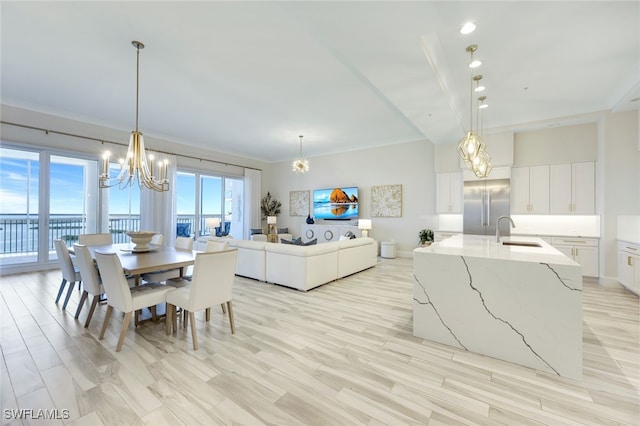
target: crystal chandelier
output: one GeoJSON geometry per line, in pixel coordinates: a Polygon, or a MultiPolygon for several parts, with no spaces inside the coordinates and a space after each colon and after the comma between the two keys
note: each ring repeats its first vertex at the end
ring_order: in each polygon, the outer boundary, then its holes
{"type": "Polygon", "coordinates": [[[292,170],[296,173],[303,174],[301,173],[306,173],[309,169],[309,163],[307,159],[303,157],[302,152],[302,140],[303,136],[301,135],[299,136],[300,140],[300,148],[299,157],[294,160],[292,164],[292,170]]]}
{"type": "Polygon", "coordinates": [[[168,160],[159,161],[154,165],[154,159],[153,155],[147,156],[144,144],[143,134],[138,131],[139,85],[139,59],[140,49],[144,49],[144,44],[138,41],[132,41],[132,45],[136,48],[137,52],[136,73],[136,107],[135,130],[131,133],[127,153],[125,158],[120,160],[120,173],[115,177],[111,178],[109,173],[110,155],[108,151],[103,154],[102,171],[99,177],[99,188],[108,188],[117,185],[121,190],[132,186],[136,180],[140,188],[144,187],[160,192],[169,191],[169,183],[167,179],[168,160]],[[154,176],[154,167],[157,171],[158,177],[154,176]]]}

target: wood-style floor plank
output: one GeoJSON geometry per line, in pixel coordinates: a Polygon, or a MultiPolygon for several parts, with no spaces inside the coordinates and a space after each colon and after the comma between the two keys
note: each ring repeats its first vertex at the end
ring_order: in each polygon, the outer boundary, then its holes
{"type": "MultiPolygon", "coordinates": [[[[54,303],[60,281],[59,270],[5,276],[0,279],[0,395],[3,409],[69,409],[69,418],[52,420],[51,424],[89,425],[112,424],[195,425],[263,424],[294,425],[380,425],[384,424],[559,425],[612,424],[637,425],[640,418],[640,319],[638,297],[617,286],[604,286],[593,280],[584,280],[583,305],[584,378],[578,382],[412,336],[412,259],[381,259],[378,266],[305,293],[236,276],[233,293],[236,334],[231,335],[228,317],[215,306],[209,323],[204,320],[204,312],[195,314],[199,351],[193,351],[191,332],[180,327],[167,337],[163,323],[148,322],[128,329],[121,352],[114,352],[124,316],[113,313],[103,341],[96,339],[105,317],[106,305],[98,305],[89,329],[83,328],[88,305],[77,320],[73,318],[81,293],[74,291],[66,311],[54,303]]],[[[2,418],[2,425],[33,422],[2,418]]]]}

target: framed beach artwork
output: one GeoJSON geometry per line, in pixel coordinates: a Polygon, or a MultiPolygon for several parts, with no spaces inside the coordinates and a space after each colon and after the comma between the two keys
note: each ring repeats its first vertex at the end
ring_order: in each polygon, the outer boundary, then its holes
{"type": "Polygon", "coordinates": [[[290,216],[309,216],[310,196],[310,190],[304,191],[290,191],[290,216]]]}
{"type": "Polygon", "coordinates": [[[402,217],[402,187],[401,183],[396,185],[387,185],[373,186],[371,189],[371,217],[402,217]]]}

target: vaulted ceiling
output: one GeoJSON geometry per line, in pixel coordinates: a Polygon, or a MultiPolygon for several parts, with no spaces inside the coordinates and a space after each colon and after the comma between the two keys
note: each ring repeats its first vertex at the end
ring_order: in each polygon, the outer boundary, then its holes
{"type": "Polygon", "coordinates": [[[147,46],[140,54],[140,130],[146,135],[266,161],[290,160],[298,154],[299,135],[304,135],[304,154],[311,156],[426,139],[436,143],[455,142],[461,138],[471,122],[467,45],[478,44],[476,56],[484,61],[477,73],[482,74],[489,106],[483,116],[484,129],[518,130],[533,125],[551,125],[608,110],[638,109],[640,90],[640,13],[637,1],[501,2],[183,2],[1,2],[1,103],[129,131],[135,127],[136,52],[130,41],[139,40],[147,46]],[[458,32],[464,21],[474,21],[478,29],[466,37],[458,32]]]}

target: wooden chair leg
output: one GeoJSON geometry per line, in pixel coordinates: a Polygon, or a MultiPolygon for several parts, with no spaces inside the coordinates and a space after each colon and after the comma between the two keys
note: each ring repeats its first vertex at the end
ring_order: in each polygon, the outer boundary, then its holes
{"type": "Polygon", "coordinates": [[[64,290],[67,280],[63,278],[59,288],[59,290],[56,298],[55,301],[56,305],[58,303],[61,296],[64,290]]]}
{"type": "Polygon", "coordinates": [[[92,302],[88,316],[84,325],[84,328],[88,328],[89,325],[94,313],[96,307],[100,300],[100,297],[101,296],[97,295],[93,297],[92,302]]]}
{"type": "Polygon", "coordinates": [[[225,305],[225,303],[222,303],[221,305],[223,314],[226,314],[227,313],[225,305]]]}
{"type": "Polygon", "coordinates": [[[172,305],[168,303],[166,305],[166,314],[165,323],[166,335],[170,335],[171,334],[171,330],[173,323],[174,309],[173,305],[172,305]]]}
{"type": "Polygon", "coordinates": [[[179,311],[175,308],[178,308],[174,306],[173,309],[175,309],[173,313],[172,322],[172,331],[178,332],[177,331],[178,327],[177,324],[178,316],[181,315],[182,311],[181,310],[179,311]]]}
{"type": "Polygon", "coordinates": [[[234,317],[233,314],[232,301],[228,301],[227,303],[230,326],[232,334],[236,334],[235,333],[234,317]]]}
{"type": "Polygon", "coordinates": [[[206,322],[208,322],[210,321],[211,313],[211,308],[206,308],[205,312],[206,322]]]}
{"type": "Polygon", "coordinates": [[[183,329],[185,329],[186,330],[188,323],[189,316],[187,311],[183,308],[183,329]]]}
{"type": "Polygon", "coordinates": [[[111,316],[113,308],[111,305],[108,305],[103,324],[99,335],[99,339],[103,339],[106,331],[107,326],[111,316]]]}
{"type": "Polygon", "coordinates": [[[79,303],[74,317],[76,319],[78,319],[81,311],[88,296],[88,292],[85,290],[83,292],[79,303]]]}
{"type": "Polygon", "coordinates": [[[119,352],[121,349],[132,317],[132,313],[131,311],[126,313],[124,318],[122,327],[116,348],[116,352],[119,352]]]}
{"type": "Polygon", "coordinates": [[[68,303],[70,299],[70,297],[73,291],[74,285],[75,287],[75,282],[71,282],[67,292],[67,294],[64,301],[62,309],[65,310],[68,303]]]}
{"type": "Polygon", "coordinates": [[[196,327],[195,316],[193,312],[189,312],[189,316],[191,323],[191,330],[192,334],[193,346],[194,350],[198,350],[198,343],[196,333],[196,327]]]}
{"type": "Polygon", "coordinates": [[[152,315],[152,321],[155,322],[156,322],[158,318],[157,313],[157,309],[156,305],[154,305],[150,307],[149,308],[152,315]]]}

